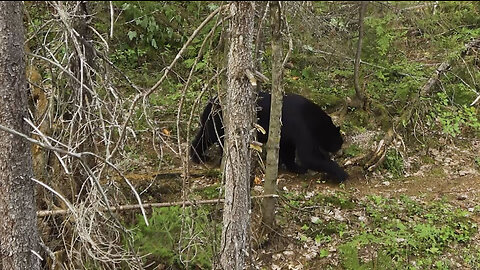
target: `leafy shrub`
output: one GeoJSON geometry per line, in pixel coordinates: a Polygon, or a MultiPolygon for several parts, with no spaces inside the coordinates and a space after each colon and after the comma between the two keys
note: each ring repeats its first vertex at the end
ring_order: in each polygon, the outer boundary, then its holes
{"type": "Polygon", "coordinates": [[[363,264],[359,258],[357,247],[351,243],[346,243],[348,244],[340,245],[339,249],[343,267],[347,270],[361,270],[366,269],[364,270],[377,269],[389,269],[393,264],[392,259],[383,251],[378,252],[377,257],[370,261],[363,264]]]}
{"type": "Polygon", "coordinates": [[[216,241],[216,235],[220,235],[220,224],[216,224],[208,219],[209,210],[205,207],[196,208],[188,207],[183,209],[178,206],[165,208],[154,208],[152,214],[149,220],[150,225],[146,226],[144,219],[140,214],[137,218],[138,222],[136,226],[133,230],[134,238],[134,246],[143,254],[147,255],[147,260],[154,260],[163,262],[171,266],[180,266],[185,267],[187,261],[190,269],[210,269],[214,252],[214,248],[216,241]]]}
{"type": "Polygon", "coordinates": [[[430,114],[430,122],[440,125],[444,133],[449,136],[455,137],[462,133],[462,130],[466,129],[470,129],[475,132],[480,132],[480,125],[479,114],[474,106],[472,107],[464,105],[459,107],[452,105],[446,93],[442,92],[438,92],[436,101],[430,114]]]}
{"type": "Polygon", "coordinates": [[[383,163],[384,168],[388,170],[390,172],[396,177],[398,177],[402,175],[404,170],[404,163],[403,158],[399,152],[395,149],[389,149],[387,152],[384,164],[383,163]]]}
{"type": "Polygon", "coordinates": [[[357,144],[351,144],[351,145],[347,147],[344,151],[344,155],[348,157],[354,157],[360,154],[362,150],[361,149],[357,144]]]}

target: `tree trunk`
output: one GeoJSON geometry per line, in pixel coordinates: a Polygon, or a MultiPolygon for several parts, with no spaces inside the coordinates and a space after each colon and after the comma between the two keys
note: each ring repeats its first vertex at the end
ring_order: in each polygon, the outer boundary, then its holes
{"type": "MultiPolygon", "coordinates": [[[[224,46],[223,51],[223,57],[221,66],[228,70],[228,55],[230,47],[231,42],[230,35],[230,30],[227,25],[225,32],[223,30],[223,42],[224,46]]],[[[220,104],[222,108],[226,108],[225,100],[226,92],[228,88],[227,82],[227,78],[228,74],[226,74],[221,76],[221,86],[217,94],[220,104]]],[[[222,151],[222,156],[220,168],[222,173],[223,173],[222,177],[224,176],[225,168],[226,157],[225,155],[226,151],[222,151]]],[[[223,126],[225,127],[228,125],[227,122],[228,121],[227,116],[223,113],[223,126]]],[[[224,142],[227,140],[225,133],[224,142]]],[[[225,145],[221,145],[224,150],[225,145]]]]}
{"type": "MultiPolygon", "coordinates": [[[[256,6],[257,11],[256,13],[259,18],[258,18],[256,26],[257,30],[255,41],[254,59],[255,63],[255,70],[262,73],[262,64],[265,48],[265,36],[263,32],[263,28],[264,22],[266,18],[266,13],[269,5],[269,1],[260,1],[256,6]]],[[[258,83],[256,89],[257,92],[262,90],[262,83],[258,83]]]]}
{"type": "Polygon", "coordinates": [[[356,93],[355,100],[354,102],[353,100],[351,106],[360,107],[366,110],[367,102],[365,91],[360,85],[360,78],[359,80],[360,73],[360,69],[361,55],[364,30],[363,29],[363,24],[365,13],[366,7],[368,2],[363,0],[360,4],[359,15],[358,26],[359,24],[358,34],[359,34],[357,46],[356,56],[354,66],[354,85],[356,93]]]}
{"type": "MultiPolygon", "coordinates": [[[[91,104],[92,104],[92,95],[87,89],[92,89],[92,83],[94,80],[94,74],[93,69],[95,69],[94,52],[92,42],[93,33],[88,24],[88,18],[89,14],[87,1],[80,1],[73,22],[73,26],[78,36],[72,37],[73,41],[73,57],[70,63],[70,67],[77,80],[71,79],[71,86],[77,94],[77,98],[75,106],[80,106],[83,116],[79,118],[74,119],[76,127],[74,130],[86,129],[86,131],[70,135],[76,137],[75,143],[79,144],[76,150],[78,152],[91,152],[96,153],[95,148],[93,135],[94,133],[91,129],[91,125],[88,124],[91,104]]],[[[74,181],[76,194],[71,195],[83,197],[84,194],[78,194],[85,180],[88,176],[83,167],[78,164],[73,171],[74,181]]],[[[93,156],[85,156],[85,163],[89,168],[93,169],[96,164],[93,156]]],[[[72,108],[72,111],[77,110],[72,108]]]]}
{"type": "Polygon", "coordinates": [[[225,112],[227,120],[225,149],[226,153],[225,172],[225,196],[220,264],[223,269],[244,269],[246,265],[246,259],[250,251],[250,210],[251,206],[250,197],[250,187],[251,155],[250,144],[253,140],[255,131],[253,124],[255,112],[254,104],[255,98],[253,87],[245,75],[247,70],[253,70],[252,52],[254,12],[254,2],[232,2],[230,8],[232,16],[230,24],[230,36],[231,40],[228,61],[227,83],[228,88],[225,112]]]}
{"type": "MultiPolygon", "coordinates": [[[[271,107],[268,139],[267,144],[266,173],[265,177],[264,192],[267,195],[276,193],[276,182],[278,174],[279,149],[281,125],[281,118],[283,95],[283,68],[282,64],[283,58],[283,45],[281,33],[281,13],[279,1],[273,1],[271,5],[272,48],[273,61],[272,66],[272,88],[271,107]]],[[[262,210],[264,227],[267,233],[272,231],[274,224],[274,217],[276,198],[271,197],[263,200],[262,210]]]]}
{"type": "MultiPolygon", "coordinates": [[[[1,265],[2,269],[40,269],[40,260],[33,252],[39,252],[39,238],[37,228],[34,192],[34,182],[30,179],[33,177],[32,160],[30,145],[19,137],[0,131],[0,239],[1,265]]],[[[0,2],[0,124],[26,134],[30,134],[30,129],[23,119],[28,117],[27,85],[25,72],[24,49],[23,6],[22,2],[0,2]]]]}

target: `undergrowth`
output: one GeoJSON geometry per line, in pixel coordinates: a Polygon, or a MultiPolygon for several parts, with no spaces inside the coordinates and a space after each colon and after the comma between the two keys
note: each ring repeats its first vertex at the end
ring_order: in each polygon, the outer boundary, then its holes
{"type": "Polygon", "coordinates": [[[317,195],[310,197],[303,194],[286,194],[287,202],[281,209],[279,217],[279,225],[292,227],[292,221],[296,224],[300,242],[314,242],[320,249],[315,259],[319,261],[326,260],[322,265],[328,268],[334,266],[329,264],[327,257],[337,256],[339,262],[344,269],[458,269],[458,264],[475,269],[479,266],[479,258],[478,247],[472,252],[467,252],[473,248],[472,238],[478,233],[478,226],[471,218],[472,213],[455,207],[445,199],[431,202],[424,202],[412,197],[403,195],[392,198],[388,198],[376,195],[372,195],[356,200],[347,192],[336,192],[328,195],[317,195]],[[337,254],[330,254],[330,250],[337,250],[337,254]],[[465,256],[466,252],[470,255],[465,256]]]}

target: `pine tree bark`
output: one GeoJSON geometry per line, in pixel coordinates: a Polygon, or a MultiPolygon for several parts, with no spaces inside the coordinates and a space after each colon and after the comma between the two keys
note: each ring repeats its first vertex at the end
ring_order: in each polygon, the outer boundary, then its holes
{"type": "Polygon", "coordinates": [[[250,250],[250,210],[251,206],[250,189],[251,155],[250,144],[253,140],[255,131],[253,124],[255,113],[254,107],[255,96],[253,88],[245,74],[247,70],[253,70],[252,49],[253,38],[254,2],[233,2],[229,5],[232,17],[230,23],[230,36],[231,40],[228,59],[227,85],[228,85],[226,105],[224,109],[227,120],[225,149],[226,153],[225,170],[224,174],[225,180],[225,200],[224,205],[220,265],[224,269],[246,269],[246,259],[250,250]]]}
{"type": "MultiPolygon", "coordinates": [[[[283,98],[283,68],[282,64],[283,58],[283,45],[281,33],[281,13],[279,1],[272,1],[271,6],[272,47],[273,62],[272,65],[272,90],[269,130],[267,145],[266,172],[265,176],[264,193],[267,195],[276,193],[276,182],[278,174],[279,148],[281,129],[281,118],[283,98]]],[[[268,233],[272,231],[274,224],[274,217],[276,198],[264,198],[262,206],[262,219],[264,226],[265,232],[268,233]]]]}
{"type": "MultiPolygon", "coordinates": [[[[30,145],[19,137],[0,131],[0,241],[1,269],[40,269],[40,260],[33,252],[39,252],[39,237],[37,228],[34,192],[34,182],[30,179],[33,177],[32,160],[30,145]]],[[[0,124],[26,134],[30,133],[29,127],[24,120],[28,115],[27,85],[25,71],[24,49],[23,2],[0,2],[0,124]]]]}

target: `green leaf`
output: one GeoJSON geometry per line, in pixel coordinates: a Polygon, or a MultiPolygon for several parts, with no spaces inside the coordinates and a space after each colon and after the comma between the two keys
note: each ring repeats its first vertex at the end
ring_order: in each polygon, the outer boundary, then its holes
{"type": "Polygon", "coordinates": [[[155,47],[153,48],[158,49],[157,43],[155,39],[152,39],[151,42],[152,47],[155,47]]]}
{"type": "Polygon", "coordinates": [[[328,256],[329,255],[329,251],[326,249],[321,249],[319,252],[319,254],[320,258],[324,258],[328,256]]]}
{"type": "Polygon", "coordinates": [[[191,68],[193,65],[195,60],[194,58],[190,58],[188,59],[187,59],[183,62],[184,64],[187,68],[191,68]]]}
{"type": "Polygon", "coordinates": [[[219,6],[213,3],[212,3],[208,4],[208,6],[209,10],[213,11],[217,9],[218,7],[219,6]]]}
{"type": "Polygon", "coordinates": [[[128,35],[129,39],[132,40],[137,37],[137,32],[135,31],[129,31],[127,35],[128,35]]]}
{"type": "Polygon", "coordinates": [[[300,238],[301,241],[304,242],[308,240],[308,237],[305,235],[301,235],[300,238]]]}

